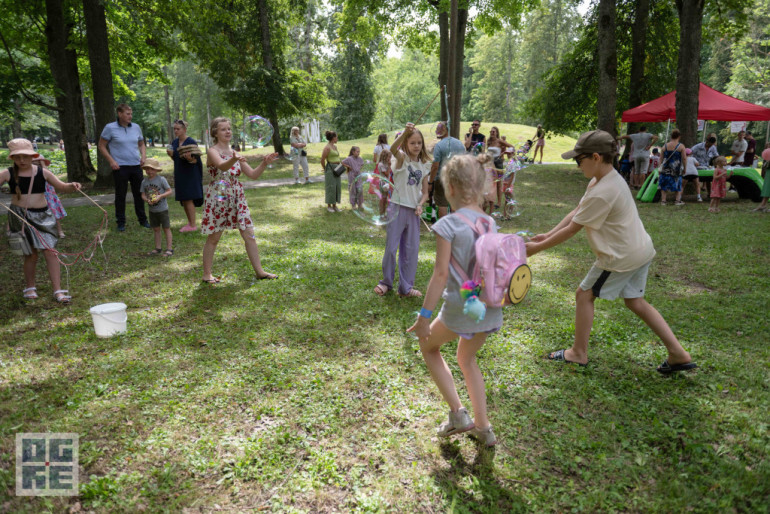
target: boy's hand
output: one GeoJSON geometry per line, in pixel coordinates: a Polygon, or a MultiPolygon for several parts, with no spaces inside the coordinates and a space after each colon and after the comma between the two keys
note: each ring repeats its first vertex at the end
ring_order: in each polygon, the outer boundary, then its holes
{"type": "Polygon", "coordinates": [[[418,338],[421,342],[425,342],[431,334],[430,324],[430,320],[422,316],[418,316],[415,322],[406,332],[413,332],[418,338]]]}

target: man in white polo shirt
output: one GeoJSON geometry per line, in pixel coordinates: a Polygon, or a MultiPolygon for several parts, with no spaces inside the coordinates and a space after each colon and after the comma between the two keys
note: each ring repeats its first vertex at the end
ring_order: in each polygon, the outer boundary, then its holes
{"type": "Polygon", "coordinates": [[[108,161],[112,169],[115,183],[115,212],[118,231],[124,231],[126,222],[125,209],[127,189],[130,182],[136,214],[140,225],[146,228],[150,228],[140,190],[143,174],[141,166],[144,162],[146,157],[146,150],[143,135],[139,125],[132,123],[132,108],[124,103],[117,106],[117,121],[109,123],[104,127],[99,140],[98,148],[101,153],[108,161]]]}

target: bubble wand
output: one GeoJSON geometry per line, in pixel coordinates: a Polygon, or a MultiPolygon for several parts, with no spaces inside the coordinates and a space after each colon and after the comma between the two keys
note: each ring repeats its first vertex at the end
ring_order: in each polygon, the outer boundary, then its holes
{"type": "Polygon", "coordinates": [[[415,125],[419,124],[419,123],[427,111],[431,106],[432,104],[443,90],[444,90],[444,86],[441,86],[439,90],[422,113],[421,113],[416,122],[414,122],[415,125]]]}

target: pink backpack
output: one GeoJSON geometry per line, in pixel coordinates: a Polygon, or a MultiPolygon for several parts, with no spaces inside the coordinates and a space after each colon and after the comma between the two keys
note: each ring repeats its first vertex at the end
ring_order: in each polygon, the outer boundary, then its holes
{"type": "Polygon", "coordinates": [[[526,247],[523,239],[517,235],[492,232],[492,223],[487,217],[479,217],[474,223],[460,213],[453,213],[468,225],[478,236],[475,243],[476,261],[470,278],[453,256],[450,263],[466,284],[470,280],[480,287],[479,300],[487,306],[503,306],[521,303],[531,286],[531,271],[526,262],[526,247]]]}

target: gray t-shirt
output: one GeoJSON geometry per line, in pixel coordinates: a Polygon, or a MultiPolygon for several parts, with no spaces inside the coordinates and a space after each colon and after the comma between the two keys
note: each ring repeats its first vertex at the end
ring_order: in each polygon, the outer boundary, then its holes
{"type": "Polygon", "coordinates": [[[636,158],[636,157],[649,156],[649,151],[647,149],[653,136],[649,133],[645,132],[639,132],[635,134],[631,134],[627,137],[629,137],[633,143],[634,147],[634,152],[633,157],[636,158]]]}
{"type": "Polygon", "coordinates": [[[452,156],[459,155],[463,155],[467,153],[464,144],[459,139],[449,136],[447,136],[435,145],[433,151],[434,162],[439,163],[439,167],[436,178],[440,177],[441,170],[443,166],[452,156]]]}
{"type": "MultiPolygon", "coordinates": [[[[152,179],[145,177],[142,182],[139,190],[144,193],[149,200],[153,194],[159,195],[171,189],[166,179],[159,175],[157,175],[152,179]]],[[[156,213],[168,210],[168,207],[166,198],[162,198],[156,205],[149,204],[149,211],[156,213]]]]}
{"type": "MultiPolygon", "coordinates": [[[[461,296],[459,290],[463,280],[459,273],[450,265],[446,288],[442,296],[445,301],[438,316],[450,330],[459,333],[478,333],[500,328],[503,320],[502,313],[502,307],[491,307],[487,306],[484,320],[477,322],[463,313],[464,301],[461,296]]],[[[465,222],[455,215],[449,215],[442,218],[432,226],[435,233],[451,243],[451,251],[454,258],[470,277],[475,263],[475,242],[478,236],[465,222]]],[[[491,221],[494,233],[498,231],[494,221],[490,217],[467,208],[457,210],[473,223],[480,217],[485,217],[491,221]]]]}

